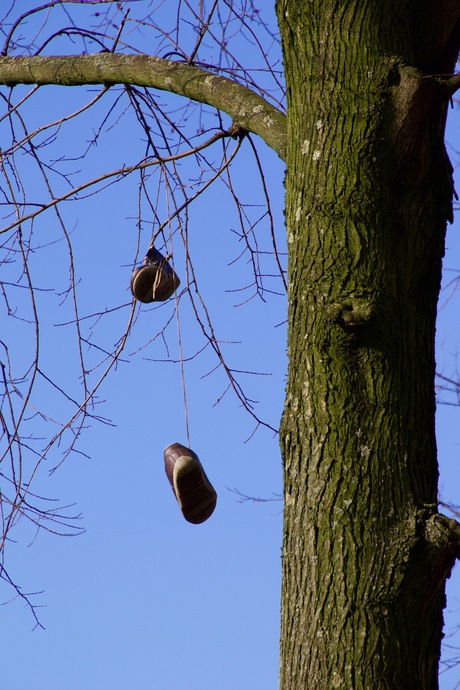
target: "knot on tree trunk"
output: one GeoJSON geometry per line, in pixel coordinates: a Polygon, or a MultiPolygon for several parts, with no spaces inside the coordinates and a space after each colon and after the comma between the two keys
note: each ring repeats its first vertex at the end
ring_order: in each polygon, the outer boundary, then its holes
{"type": "Polygon", "coordinates": [[[343,302],[338,308],[339,312],[335,319],[337,323],[351,330],[358,330],[371,325],[376,321],[378,311],[377,306],[374,301],[367,299],[353,298],[343,302]]]}
{"type": "Polygon", "coordinates": [[[460,524],[456,521],[441,514],[437,513],[429,518],[426,522],[424,532],[424,537],[429,557],[432,563],[432,578],[431,576],[433,591],[437,588],[444,589],[445,580],[449,578],[455,562],[460,556],[460,524]]]}

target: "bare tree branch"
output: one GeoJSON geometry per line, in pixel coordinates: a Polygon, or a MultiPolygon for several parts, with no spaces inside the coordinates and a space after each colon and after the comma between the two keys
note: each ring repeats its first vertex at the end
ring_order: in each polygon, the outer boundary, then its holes
{"type": "MultiPolygon", "coordinates": [[[[284,231],[277,223],[270,200],[273,167],[265,170],[255,133],[284,159],[286,141],[283,80],[278,39],[252,1],[214,0],[197,4],[182,0],[164,13],[153,3],[100,0],[50,0],[24,11],[23,3],[13,1],[0,11],[4,42],[0,50],[0,122],[2,146],[0,160],[0,264],[2,268],[0,299],[7,322],[0,341],[0,455],[0,579],[25,601],[38,624],[34,594],[25,593],[12,576],[7,553],[19,522],[36,535],[41,531],[68,536],[82,532],[71,506],[43,497],[36,484],[75,453],[88,457],[81,447],[84,430],[94,422],[112,424],[99,410],[106,401],[101,397],[109,375],[144,351],[147,370],[162,360],[179,365],[187,436],[188,418],[185,384],[189,363],[202,357],[200,377],[214,376],[218,390],[216,404],[229,393],[253,420],[254,431],[262,426],[275,433],[276,425],[249,392],[248,377],[259,373],[257,364],[242,364],[234,348],[240,341],[234,326],[223,325],[210,300],[208,259],[197,247],[200,206],[211,187],[226,193],[232,209],[219,220],[219,250],[225,230],[230,236],[232,249],[221,268],[242,264],[230,291],[225,277],[210,289],[238,293],[240,303],[286,293],[284,231]],[[154,243],[180,272],[181,288],[168,304],[146,307],[126,299],[130,272],[154,243]],[[100,193],[101,205],[113,203],[115,184],[120,185],[116,203],[125,221],[115,243],[79,254],[88,228],[79,220],[100,193]],[[53,355],[56,342],[69,342],[64,364],[53,355]],[[43,85],[99,85],[94,89],[43,89],[43,85]],[[156,310],[153,332],[145,326],[145,310],[156,310]],[[244,62],[235,45],[246,42],[244,62]],[[112,294],[92,287],[112,284],[112,294]],[[53,267],[52,275],[41,270],[48,260],[53,267]],[[253,173],[250,186],[246,185],[248,165],[253,173]],[[57,106],[48,110],[48,99],[57,106]]],[[[94,228],[96,242],[114,230],[102,216],[100,227],[94,228]]]]}
{"type": "Polygon", "coordinates": [[[10,86],[25,84],[74,86],[93,84],[102,84],[106,86],[125,84],[155,88],[171,92],[217,108],[230,116],[235,124],[259,136],[284,160],[286,145],[286,120],[284,114],[248,88],[232,80],[191,65],[146,55],[120,55],[106,52],[91,55],[62,56],[0,57],[0,83],[10,86]]]}

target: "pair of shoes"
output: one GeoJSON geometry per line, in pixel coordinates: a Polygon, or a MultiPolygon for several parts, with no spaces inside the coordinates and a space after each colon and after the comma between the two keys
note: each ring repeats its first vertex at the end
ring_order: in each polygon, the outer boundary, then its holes
{"type": "Polygon", "coordinates": [[[180,284],[180,280],[166,259],[159,251],[152,247],[147,254],[143,265],[133,270],[131,277],[130,284],[131,292],[136,299],[144,303],[150,303],[156,301],[164,301],[171,297],[180,284]]]}
{"type": "Polygon", "coordinates": [[[178,443],[173,443],[166,447],[164,451],[165,471],[185,520],[194,524],[200,524],[209,518],[215,509],[217,499],[217,495],[206,474],[196,454],[190,449],[178,443]]]}

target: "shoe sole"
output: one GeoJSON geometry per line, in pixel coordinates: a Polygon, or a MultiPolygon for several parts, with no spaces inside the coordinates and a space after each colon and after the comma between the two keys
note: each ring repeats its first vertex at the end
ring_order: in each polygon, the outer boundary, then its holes
{"type": "Polygon", "coordinates": [[[192,524],[200,524],[208,519],[214,511],[217,499],[217,495],[208,478],[198,458],[193,452],[178,444],[171,444],[176,447],[174,454],[179,453],[177,458],[172,457],[173,451],[169,445],[165,450],[166,472],[176,498],[184,518],[192,524]],[[171,463],[173,464],[171,473],[171,463]]]}
{"type": "Polygon", "coordinates": [[[152,265],[148,265],[139,267],[133,271],[130,283],[131,292],[138,301],[145,303],[149,303],[157,301],[164,301],[170,298],[179,286],[180,280],[173,271],[169,272],[158,266],[152,265]]]}

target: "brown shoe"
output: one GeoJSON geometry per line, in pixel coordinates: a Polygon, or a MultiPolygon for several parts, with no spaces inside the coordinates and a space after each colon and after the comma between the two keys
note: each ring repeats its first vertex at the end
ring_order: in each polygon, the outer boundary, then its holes
{"type": "Polygon", "coordinates": [[[163,255],[155,249],[151,248],[146,256],[144,265],[133,270],[130,282],[131,292],[136,299],[144,303],[150,303],[156,301],[165,301],[172,295],[179,286],[180,282],[179,278],[163,255]]]}
{"type": "Polygon", "coordinates": [[[184,517],[190,523],[199,524],[208,519],[215,509],[217,499],[217,495],[208,478],[196,454],[190,449],[178,443],[172,443],[164,449],[165,471],[184,517]]]}

